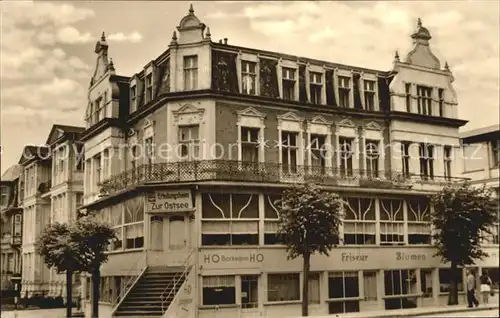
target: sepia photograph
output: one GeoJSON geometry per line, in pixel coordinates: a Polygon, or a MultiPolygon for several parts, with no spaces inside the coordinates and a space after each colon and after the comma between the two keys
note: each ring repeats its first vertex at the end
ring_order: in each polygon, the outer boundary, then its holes
{"type": "Polygon", "coordinates": [[[302,318],[499,317],[500,271],[500,0],[398,1],[149,1],[130,0],[44,1],[5,0],[0,2],[0,282],[1,318],[302,318]]]}

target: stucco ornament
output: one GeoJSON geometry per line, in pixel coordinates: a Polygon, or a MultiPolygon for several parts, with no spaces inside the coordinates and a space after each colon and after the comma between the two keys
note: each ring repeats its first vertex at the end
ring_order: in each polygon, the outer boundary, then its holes
{"type": "Polygon", "coordinates": [[[413,40],[413,48],[408,54],[406,59],[406,63],[418,66],[440,70],[440,62],[438,58],[433,54],[430,48],[429,41],[432,37],[428,29],[423,26],[420,17],[417,23],[417,27],[411,36],[413,40]]]}

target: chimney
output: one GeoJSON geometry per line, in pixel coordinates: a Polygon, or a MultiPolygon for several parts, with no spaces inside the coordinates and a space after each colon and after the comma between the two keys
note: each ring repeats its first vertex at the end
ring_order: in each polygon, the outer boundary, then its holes
{"type": "Polygon", "coordinates": [[[222,39],[221,40],[220,38],[219,43],[222,44],[222,39]]]}
{"type": "Polygon", "coordinates": [[[224,44],[227,45],[228,39],[229,38],[224,38],[224,44]]]}

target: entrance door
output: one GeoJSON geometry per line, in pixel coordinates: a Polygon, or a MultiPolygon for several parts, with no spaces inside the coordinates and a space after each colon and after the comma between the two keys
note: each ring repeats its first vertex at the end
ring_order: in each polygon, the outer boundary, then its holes
{"type": "Polygon", "coordinates": [[[181,251],[185,249],[187,245],[186,227],[185,222],[185,216],[170,216],[169,219],[169,249],[172,251],[181,251]]]}
{"type": "Polygon", "coordinates": [[[259,275],[246,275],[241,277],[241,302],[242,310],[241,317],[256,317],[256,313],[259,313],[259,301],[258,297],[259,281],[259,275]]]}

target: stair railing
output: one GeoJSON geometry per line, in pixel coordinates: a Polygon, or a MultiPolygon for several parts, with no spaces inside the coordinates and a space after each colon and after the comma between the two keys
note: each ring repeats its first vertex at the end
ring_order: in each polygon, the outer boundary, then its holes
{"type": "Polygon", "coordinates": [[[164,290],[161,295],[161,300],[162,314],[164,314],[169,307],[165,308],[166,303],[169,298],[175,294],[177,286],[179,282],[186,278],[191,268],[190,263],[192,256],[195,255],[196,247],[190,251],[190,252],[184,261],[182,265],[181,265],[184,269],[182,273],[176,273],[173,279],[169,283],[164,290]],[[169,290],[170,287],[170,292],[169,290]],[[168,290],[168,294],[167,293],[168,290]]]}
{"type": "Polygon", "coordinates": [[[139,257],[131,268],[127,272],[127,274],[135,273],[132,275],[125,275],[126,278],[123,283],[123,288],[120,288],[120,294],[116,295],[111,304],[113,309],[113,313],[115,312],[131,290],[137,283],[138,281],[143,275],[147,269],[147,263],[145,262],[146,258],[146,252],[144,257],[139,257]],[[136,272],[142,262],[146,264],[141,270],[140,275],[135,275],[136,272]]]}

